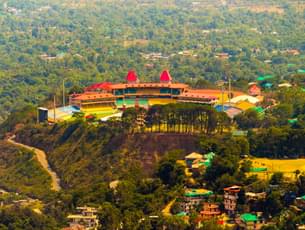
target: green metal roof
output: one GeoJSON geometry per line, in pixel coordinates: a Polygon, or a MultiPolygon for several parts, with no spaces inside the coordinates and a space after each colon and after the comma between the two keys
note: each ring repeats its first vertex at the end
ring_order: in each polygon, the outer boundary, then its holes
{"type": "Polygon", "coordinates": [[[265,78],[261,76],[257,78],[257,81],[261,81],[265,80],[265,78]]]}
{"type": "Polygon", "coordinates": [[[291,67],[293,67],[297,64],[290,63],[286,66],[291,67]]]}
{"type": "Polygon", "coordinates": [[[290,124],[294,124],[298,122],[298,119],[296,118],[294,119],[288,119],[288,123],[290,124]]]}
{"type": "Polygon", "coordinates": [[[209,153],[204,155],[204,157],[208,160],[205,160],[204,164],[207,168],[208,167],[211,165],[212,161],[215,156],[215,153],[211,152],[209,153]]]}
{"type": "Polygon", "coordinates": [[[204,155],[204,157],[210,160],[212,160],[214,158],[215,154],[216,153],[211,152],[209,153],[204,155]]]}
{"type": "Polygon", "coordinates": [[[266,167],[263,167],[259,168],[252,168],[251,167],[250,172],[263,172],[268,170],[268,168],[266,167]]]}
{"type": "Polygon", "coordinates": [[[258,77],[257,80],[258,81],[262,81],[274,78],[274,76],[270,75],[262,75],[258,77]]]}
{"type": "Polygon", "coordinates": [[[205,196],[209,196],[213,194],[213,192],[208,190],[200,189],[195,189],[193,190],[187,191],[185,194],[186,197],[194,197],[205,196]]]}
{"type": "Polygon", "coordinates": [[[242,214],[241,217],[242,221],[247,222],[253,222],[257,221],[257,216],[249,213],[244,213],[246,214],[242,214]]]}
{"type": "Polygon", "coordinates": [[[177,214],[176,215],[176,216],[181,217],[187,216],[187,213],[185,212],[181,212],[177,214]]]}
{"type": "Polygon", "coordinates": [[[263,108],[259,106],[260,107],[253,107],[252,109],[259,113],[263,113],[264,111],[264,109],[263,108]]]}
{"type": "Polygon", "coordinates": [[[296,72],[301,73],[305,73],[305,70],[304,69],[300,69],[296,72]]]}
{"type": "Polygon", "coordinates": [[[271,83],[267,83],[269,82],[265,83],[264,82],[263,87],[268,88],[270,88],[274,85],[271,83]]]}

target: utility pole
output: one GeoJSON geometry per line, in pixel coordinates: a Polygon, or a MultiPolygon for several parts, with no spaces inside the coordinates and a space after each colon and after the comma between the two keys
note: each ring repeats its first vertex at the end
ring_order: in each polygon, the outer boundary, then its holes
{"type": "Polygon", "coordinates": [[[62,97],[63,103],[63,107],[65,107],[65,79],[63,79],[62,86],[62,92],[63,90],[62,94],[63,98],[62,97]]]}
{"type": "Polygon", "coordinates": [[[55,110],[56,108],[56,95],[54,95],[53,102],[53,114],[54,122],[55,124],[56,114],[55,110]]]}
{"type": "Polygon", "coordinates": [[[229,102],[229,106],[231,106],[231,89],[232,91],[231,84],[231,74],[229,72],[229,63],[226,63],[225,66],[225,73],[226,77],[228,80],[228,86],[229,102]]]}
{"type": "Polygon", "coordinates": [[[222,112],[224,112],[224,85],[221,86],[222,100],[222,112]]]}
{"type": "Polygon", "coordinates": [[[230,74],[228,74],[229,88],[229,106],[231,106],[231,79],[230,74]]]}
{"type": "Polygon", "coordinates": [[[224,112],[224,86],[225,82],[222,80],[220,80],[216,82],[216,85],[219,87],[221,87],[221,98],[222,112],[224,112]]]}
{"type": "Polygon", "coordinates": [[[37,119],[36,121],[38,125],[39,121],[39,108],[38,106],[36,110],[38,111],[36,111],[37,119]]]}

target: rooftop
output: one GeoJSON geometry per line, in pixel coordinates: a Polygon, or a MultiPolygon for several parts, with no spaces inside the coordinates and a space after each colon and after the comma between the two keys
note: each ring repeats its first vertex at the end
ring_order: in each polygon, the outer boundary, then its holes
{"type": "Polygon", "coordinates": [[[270,75],[262,75],[258,77],[257,80],[258,81],[263,81],[274,78],[274,76],[270,75]]]}
{"type": "Polygon", "coordinates": [[[241,102],[237,102],[235,105],[235,107],[242,110],[243,111],[245,111],[252,108],[255,108],[255,105],[247,101],[239,101],[241,102]]]}
{"type": "Polygon", "coordinates": [[[72,215],[68,215],[67,218],[70,219],[97,219],[97,216],[95,215],[90,215],[88,216],[79,214],[76,214],[72,215]]]}
{"type": "Polygon", "coordinates": [[[213,192],[202,188],[200,189],[187,189],[185,192],[184,196],[189,197],[194,197],[205,196],[209,196],[213,194],[213,192]]]}
{"type": "Polygon", "coordinates": [[[194,152],[190,154],[186,156],[185,155],[185,159],[202,159],[203,157],[204,156],[198,153],[194,152]]]}
{"type": "Polygon", "coordinates": [[[255,104],[259,102],[259,99],[255,97],[247,95],[241,95],[237,96],[231,99],[230,102],[233,103],[237,103],[242,101],[246,101],[250,103],[255,104]]]}
{"type": "Polygon", "coordinates": [[[253,222],[257,221],[257,216],[250,213],[244,213],[246,214],[242,214],[240,217],[243,222],[253,222]]]}
{"type": "Polygon", "coordinates": [[[130,70],[127,75],[126,78],[127,81],[130,82],[136,82],[138,79],[138,77],[135,71],[131,70],[130,70]]]}
{"type": "Polygon", "coordinates": [[[172,81],[172,78],[168,70],[164,70],[161,74],[160,77],[160,81],[162,82],[166,81],[164,82],[168,82],[172,81]]]}
{"type": "Polygon", "coordinates": [[[239,192],[241,187],[236,185],[230,187],[224,188],[224,191],[232,192],[236,193],[239,192]]]}
{"type": "Polygon", "coordinates": [[[78,95],[77,95],[72,99],[79,100],[88,100],[93,99],[110,98],[114,98],[114,95],[109,93],[100,93],[86,92],[86,93],[78,95]]]}
{"type": "Polygon", "coordinates": [[[170,88],[181,89],[188,88],[188,86],[187,84],[179,83],[151,83],[147,82],[149,83],[137,83],[121,84],[123,83],[114,84],[110,87],[115,90],[118,89],[135,88],[170,88]]]}
{"type": "Polygon", "coordinates": [[[206,95],[202,93],[190,92],[187,92],[183,93],[179,96],[182,97],[197,98],[213,99],[216,100],[218,97],[210,95],[206,95]]]}

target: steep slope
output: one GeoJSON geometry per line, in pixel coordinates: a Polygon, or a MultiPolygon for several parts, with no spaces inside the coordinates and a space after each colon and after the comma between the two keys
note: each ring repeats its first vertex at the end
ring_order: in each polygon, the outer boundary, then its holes
{"type": "Polygon", "coordinates": [[[50,189],[51,180],[49,175],[45,172],[41,166],[37,161],[34,156],[32,152],[23,148],[20,148],[13,145],[4,141],[0,141],[0,186],[10,191],[14,191],[25,194],[32,197],[45,198],[48,194],[52,193],[50,189]]]}
{"type": "Polygon", "coordinates": [[[56,174],[50,167],[46,158],[45,152],[37,148],[36,148],[26,145],[16,142],[11,138],[12,139],[8,139],[8,142],[18,147],[20,147],[28,150],[33,152],[35,155],[37,160],[43,168],[49,175],[51,178],[51,189],[55,191],[59,191],[61,189],[60,184],[60,180],[56,174]]]}
{"type": "Polygon", "coordinates": [[[23,143],[43,149],[47,152],[47,157],[52,167],[58,174],[61,179],[62,185],[66,188],[85,187],[91,184],[98,183],[104,181],[110,181],[123,178],[129,175],[133,168],[140,168],[141,173],[147,176],[152,176],[158,162],[166,152],[177,149],[181,150],[182,155],[198,149],[198,136],[183,134],[161,134],[155,133],[133,134],[125,134],[115,129],[104,126],[96,127],[77,122],[75,123],[41,127],[37,126],[27,126],[18,132],[16,136],[16,140],[23,143]]]}

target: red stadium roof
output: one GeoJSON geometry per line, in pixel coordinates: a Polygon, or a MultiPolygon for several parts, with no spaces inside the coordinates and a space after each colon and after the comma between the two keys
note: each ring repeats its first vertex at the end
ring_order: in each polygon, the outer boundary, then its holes
{"type": "Polygon", "coordinates": [[[138,77],[135,71],[131,70],[130,70],[127,75],[126,78],[127,81],[130,82],[136,82],[138,79],[138,77]]]}
{"type": "Polygon", "coordinates": [[[172,78],[168,70],[164,70],[161,74],[160,77],[160,81],[163,82],[168,82],[172,81],[172,78]]]}
{"type": "Polygon", "coordinates": [[[89,92],[81,94],[80,94],[74,97],[73,96],[73,100],[90,100],[94,99],[109,98],[114,98],[114,95],[109,93],[94,93],[89,92]]]}
{"type": "Polygon", "coordinates": [[[85,91],[94,91],[98,89],[105,90],[111,90],[111,87],[112,83],[108,82],[104,82],[102,83],[97,83],[85,88],[85,91]]]}
{"type": "Polygon", "coordinates": [[[148,83],[136,83],[124,84],[120,83],[118,84],[114,84],[110,87],[115,90],[117,89],[134,88],[172,88],[183,89],[188,88],[188,86],[187,84],[179,83],[152,83],[146,82],[148,83]]]}
{"type": "Polygon", "coordinates": [[[218,99],[217,97],[212,95],[208,95],[204,93],[197,93],[193,92],[189,93],[186,92],[185,94],[185,92],[183,93],[178,97],[183,98],[181,97],[186,98],[193,98],[208,99],[214,100],[218,99]]]}

